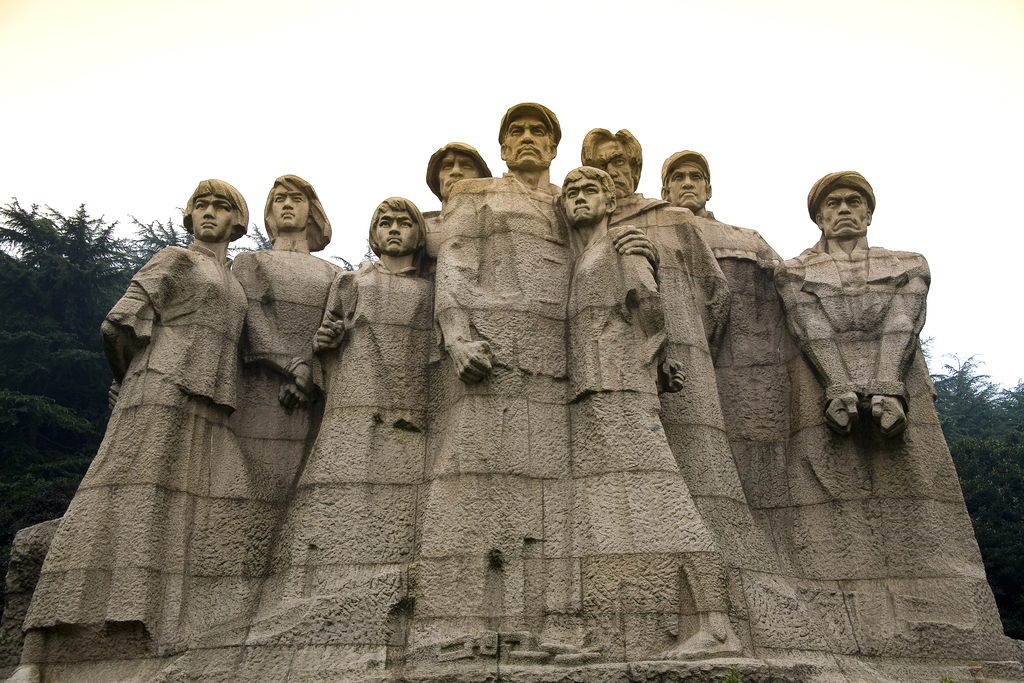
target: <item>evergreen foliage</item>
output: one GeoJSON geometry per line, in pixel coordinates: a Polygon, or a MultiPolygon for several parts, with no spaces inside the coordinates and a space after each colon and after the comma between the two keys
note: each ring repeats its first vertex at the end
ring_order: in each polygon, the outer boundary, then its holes
{"type": "Polygon", "coordinates": [[[108,419],[107,394],[111,380],[97,331],[102,318],[126,288],[133,269],[129,245],[114,236],[115,225],[89,217],[83,206],[70,216],[34,205],[27,210],[14,201],[0,209],[0,468],[0,564],[5,573],[10,544],[18,529],[62,515],[100,442],[108,419]]]}

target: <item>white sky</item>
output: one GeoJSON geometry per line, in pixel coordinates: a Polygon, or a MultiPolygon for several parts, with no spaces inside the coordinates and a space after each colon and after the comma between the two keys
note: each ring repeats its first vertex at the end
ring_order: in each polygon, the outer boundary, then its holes
{"type": "Polygon", "coordinates": [[[642,142],[647,165],[639,189],[648,196],[659,196],[661,162],[675,150],[696,149],[710,160],[714,196],[708,206],[724,222],[757,229],[785,259],[816,243],[818,232],[806,213],[806,194],[815,180],[833,170],[858,170],[872,183],[878,202],[868,241],[877,246],[923,252],[934,275],[924,336],[935,336],[935,354],[980,355],[985,371],[1007,386],[1024,377],[1018,283],[1024,148],[1024,8],[1023,0],[859,0],[855,3],[791,0],[759,3],[739,0],[445,2],[359,2],[184,0],[0,0],[0,200],[44,204],[68,213],[84,202],[91,214],[113,220],[175,218],[200,179],[226,179],[246,195],[252,222],[262,226],[262,207],[274,178],[289,172],[304,177],[316,187],[334,227],[335,239],[324,253],[356,260],[364,253],[369,218],[381,198],[405,195],[425,211],[439,207],[423,180],[429,154],[454,139],[477,146],[496,175],[503,170],[495,136],[506,107],[521,101],[540,101],[559,115],[564,135],[550,177],[556,184],[579,163],[580,143],[589,128],[628,129],[642,142]]]}

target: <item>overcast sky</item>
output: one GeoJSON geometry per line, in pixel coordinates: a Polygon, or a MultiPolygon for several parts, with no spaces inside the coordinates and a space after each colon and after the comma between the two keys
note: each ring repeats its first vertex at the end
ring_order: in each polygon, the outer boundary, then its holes
{"type": "Polygon", "coordinates": [[[557,184],[578,163],[581,140],[590,128],[629,129],[643,144],[646,165],[639,191],[658,197],[661,161],[681,148],[701,151],[710,161],[713,197],[708,206],[721,221],[756,229],[786,259],[815,243],[819,232],[806,213],[806,194],[815,180],[833,170],[860,170],[874,186],[878,203],[868,237],[872,245],[925,253],[933,278],[925,336],[934,336],[933,370],[945,354],[978,355],[993,378],[1008,386],[1024,376],[1020,290],[1024,139],[1024,0],[859,0],[855,3],[789,0],[771,2],[711,1],[346,2],[175,0],[0,0],[0,200],[43,204],[68,213],[84,202],[91,214],[121,221],[175,218],[200,179],[221,178],[235,185],[249,202],[250,222],[263,226],[262,208],[275,176],[301,175],[315,186],[334,227],[334,242],[322,253],[357,260],[364,252],[368,223],[377,202],[390,195],[406,196],[425,211],[440,207],[423,180],[429,155],[450,140],[477,146],[495,174],[503,171],[496,135],[503,111],[519,101],[540,101],[558,114],[564,135],[550,177],[557,184]]]}

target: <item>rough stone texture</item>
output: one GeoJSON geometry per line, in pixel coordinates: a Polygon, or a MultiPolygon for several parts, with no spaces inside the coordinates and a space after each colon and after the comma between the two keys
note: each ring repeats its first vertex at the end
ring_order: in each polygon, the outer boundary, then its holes
{"type": "Polygon", "coordinates": [[[12,544],[6,580],[6,603],[0,624],[0,678],[6,679],[18,665],[24,640],[22,629],[45,557],[60,522],[59,518],[19,530],[12,544]]]}
{"type": "MultiPolygon", "coordinates": [[[[224,231],[221,242],[162,252],[137,277],[104,326],[108,355],[123,383],[104,444],[56,535],[29,610],[24,663],[11,680],[82,682],[380,682],[722,681],[733,666],[745,682],[1024,681],[1022,644],[1004,637],[934,407],[934,393],[917,342],[927,285],[927,267],[919,255],[874,249],[844,231],[868,223],[875,199],[856,174],[831,174],[813,188],[808,207],[824,232],[820,247],[784,265],[756,232],[717,222],[697,199],[711,197],[708,161],[693,151],[672,155],[665,172],[685,171],[664,194],[681,206],[636,195],[640,144],[622,131],[589,147],[614,184],[616,207],[594,233],[566,216],[546,173],[560,134],[554,114],[538,104],[512,107],[498,135],[510,173],[500,178],[456,178],[428,166],[444,210],[432,221],[399,197],[382,202],[371,223],[370,243],[382,260],[342,274],[304,252],[316,235],[279,230],[274,251],[240,256],[232,276],[222,258],[228,234],[245,222],[188,205],[198,231],[224,231]],[[711,638],[731,657],[716,658],[711,638]]],[[[295,176],[283,176],[268,199],[267,218],[300,223],[295,176]]],[[[24,563],[12,565],[12,596],[26,598],[24,563]]],[[[5,638],[15,629],[16,609],[4,618],[5,638]]]]}

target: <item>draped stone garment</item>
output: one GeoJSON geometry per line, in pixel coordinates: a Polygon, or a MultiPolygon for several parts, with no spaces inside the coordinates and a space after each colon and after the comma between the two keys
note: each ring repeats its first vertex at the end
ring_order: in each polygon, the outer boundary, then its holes
{"type": "Polygon", "coordinates": [[[408,587],[408,566],[412,559],[418,487],[423,475],[426,437],[427,367],[433,328],[432,282],[409,269],[395,274],[379,263],[363,262],[357,272],[340,272],[331,289],[325,310],[344,324],[344,340],[338,352],[325,352],[323,357],[338,355],[329,378],[324,418],[281,529],[270,578],[266,584],[258,620],[250,633],[249,644],[298,642],[304,645],[334,645],[353,653],[353,658],[378,654],[383,660],[389,645],[400,645],[404,634],[396,625],[408,587]]]}
{"type": "Polygon", "coordinates": [[[26,628],[130,622],[141,623],[159,653],[181,650],[189,637],[225,615],[210,605],[229,608],[251,558],[252,539],[268,533],[250,521],[260,516],[242,499],[251,482],[227,422],[236,402],[237,347],[246,309],[245,295],[224,262],[218,262],[212,253],[193,243],[189,250],[171,246],[157,253],[134,277],[126,293],[106,317],[104,347],[123,386],[103,441],[54,538],[26,622],[26,628]]]}

